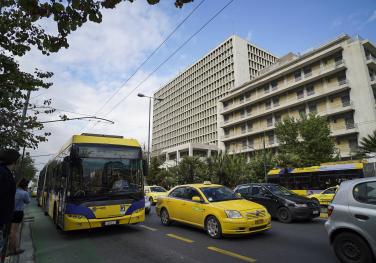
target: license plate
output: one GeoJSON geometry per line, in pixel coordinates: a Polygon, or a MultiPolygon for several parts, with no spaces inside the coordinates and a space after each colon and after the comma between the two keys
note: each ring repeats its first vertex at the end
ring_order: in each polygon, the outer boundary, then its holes
{"type": "Polygon", "coordinates": [[[258,225],[259,224],[263,224],[264,222],[264,220],[262,219],[257,219],[259,220],[255,220],[255,224],[258,225]]]}
{"type": "Polygon", "coordinates": [[[116,225],[117,223],[117,221],[106,221],[105,223],[104,221],[104,226],[116,225]]]}
{"type": "Polygon", "coordinates": [[[314,212],[313,210],[313,215],[318,215],[319,213],[319,211],[315,210],[314,212]]]}

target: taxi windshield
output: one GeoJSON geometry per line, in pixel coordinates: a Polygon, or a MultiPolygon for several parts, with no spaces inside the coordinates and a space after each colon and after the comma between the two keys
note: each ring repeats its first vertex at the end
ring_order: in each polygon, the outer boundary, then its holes
{"type": "Polygon", "coordinates": [[[204,187],[199,189],[203,192],[203,193],[209,202],[217,202],[224,201],[242,199],[236,195],[233,191],[226,187],[222,186],[223,187],[204,187]]]}
{"type": "Polygon", "coordinates": [[[162,187],[156,186],[158,187],[150,187],[150,191],[153,192],[167,192],[165,191],[167,190],[162,187]]]}

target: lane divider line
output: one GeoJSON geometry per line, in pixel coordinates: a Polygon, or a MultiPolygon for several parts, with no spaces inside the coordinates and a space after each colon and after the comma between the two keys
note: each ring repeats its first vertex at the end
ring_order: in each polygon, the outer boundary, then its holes
{"type": "Polygon", "coordinates": [[[188,243],[193,243],[194,241],[190,239],[185,238],[174,234],[166,234],[166,236],[182,241],[188,243]]]}
{"type": "Polygon", "coordinates": [[[256,260],[252,258],[235,253],[230,251],[221,249],[216,247],[208,246],[210,247],[207,247],[209,250],[217,252],[228,256],[236,258],[242,260],[246,262],[256,262],[256,260]]]}
{"type": "Polygon", "coordinates": [[[141,227],[151,231],[157,231],[158,229],[146,226],[147,225],[139,225],[139,227],[141,227]]]}

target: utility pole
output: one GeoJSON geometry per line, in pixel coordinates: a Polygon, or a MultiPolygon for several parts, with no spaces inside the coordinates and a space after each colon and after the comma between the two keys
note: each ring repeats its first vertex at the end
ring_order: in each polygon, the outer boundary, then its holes
{"type": "MultiPolygon", "coordinates": [[[[26,98],[23,109],[21,123],[21,129],[25,128],[24,127],[26,116],[30,99],[31,94],[31,90],[28,90],[27,93],[26,98]]],[[[26,145],[23,147],[22,154],[20,164],[18,171],[18,172],[15,176],[16,181],[17,183],[20,178],[20,174],[19,174],[21,170],[22,170],[25,153],[26,145]]]]}
{"type": "Polygon", "coordinates": [[[266,159],[266,152],[265,137],[265,132],[264,130],[263,137],[263,157],[264,169],[264,173],[265,183],[267,183],[267,174],[266,159]]]}

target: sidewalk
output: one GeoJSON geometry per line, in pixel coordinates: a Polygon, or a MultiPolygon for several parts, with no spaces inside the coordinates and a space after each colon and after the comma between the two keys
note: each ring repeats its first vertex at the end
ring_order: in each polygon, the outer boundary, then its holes
{"type": "Polygon", "coordinates": [[[15,256],[7,257],[5,261],[7,263],[35,263],[34,250],[32,235],[32,230],[31,226],[33,221],[34,221],[34,217],[30,216],[29,212],[31,212],[26,207],[25,212],[25,216],[21,227],[20,240],[20,247],[26,251],[20,255],[15,256]]]}

